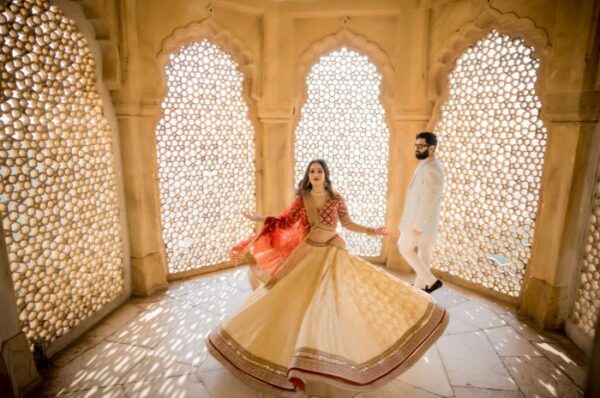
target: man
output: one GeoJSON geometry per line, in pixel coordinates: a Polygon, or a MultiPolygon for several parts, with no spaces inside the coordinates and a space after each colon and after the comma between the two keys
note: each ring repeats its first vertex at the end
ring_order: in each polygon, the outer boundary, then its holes
{"type": "Polygon", "coordinates": [[[422,132],[416,135],[415,154],[419,162],[408,188],[404,209],[400,224],[400,234],[398,245],[400,252],[417,274],[414,286],[430,293],[442,287],[442,282],[431,273],[430,268],[431,249],[435,240],[439,217],[444,178],[442,165],[436,157],[435,152],[437,144],[437,136],[430,132],[422,132]]]}

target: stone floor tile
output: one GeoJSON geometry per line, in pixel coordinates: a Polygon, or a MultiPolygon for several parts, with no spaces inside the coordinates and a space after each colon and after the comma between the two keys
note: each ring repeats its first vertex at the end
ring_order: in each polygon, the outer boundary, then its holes
{"type": "Polygon", "coordinates": [[[171,329],[174,325],[174,321],[187,313],[191,307],[183,303],[179,303],[171,299],[167,299],[152,303],[146,306],[145,310],[140,313],[137,317],[124,325],[108,338],[110,341],[141,346],[151,348],[156,347],[160,341],[166,337],[171,329]]]}
{"type": "Polygon", "coordinates": [[[486,329],[485,332],[497,352],[499,356],[522,356],[526,355],[535,356],[542,356],[541,351],[536,349],[530,342],[517,332],[510,326],[497,327],[499,328],[486,329]]]}
{"type": "Polygon", "coordinates": [[[246,301],[250,295],[250,293],[238,291],[235,295],[229,296],[227,300],[223,301],[213,300],[209,306],[207,307],[209,311],[217,315],[220,322],[229,318],[235,314],[242,306],[246,301]]]}
{"type": "Polygon", "coordinates": [[[511,390],[517,390],[517,388],[483,331],[459,334],[442,336],[437,344],[449,378],[451,385],[456,386],[511,390]]]}
{"type": "Polygon", "coordinates": [[[502,317],[494,312],[483,304],[473,301],[468,301],[449,308],[450,317],[457,317],[463,321],[476,326],[481,329],[490,328],[506,325],[506,323],[502,317]]]}
{"type": "Polygon", "coordinates": [[[584,388],[588,370],[587,366],[588,362],[584,353],[578,348],[573,345],[570,347],[560,344],[551,342],[535,342],[534,344],[543,354],[547,358],[555,365],[565,372],[578,387],[584,388]]]}
{"type": "Polygon", "coordinates": [[[139,315],[143,310],[139,307],[130,303],[125,303],[106,317],[67,348],[51,359],[54,366],[63,366],[75,358],[109,337],[116,332],[119,328],[139,315]]]}
{"type": "Polygon", "coordinates": [[[57,354],[51,359],[51,363],[55,366],[64,366],[73,360],[109,337],[117,330],[113,326],[102,323],[88,331],[65,349],[57,354]]]}
{"type": "Polygon", "coordinates": [[[489,389],[472,388],[460,387],[454,387],[455,398],[525,398],[520,391],[495,390],[489,389]]]}
{"type": "Polygon", "coordinates": [[[209,353],[202,362],[199,367],[199,372],[207,372],[219,370],[225,370],[224,366],[219,362],[211,355],[209,353]]]}
{"type": "Polygon", "coordinates": [[[503,360],[508,370],[522,392],[524,393],[525,397],[547,398],[575,398],[583,396],[582,391],[561,371],[545,357],[505,357],[503,360]]]}
{"type": "Polygon", "coordinates": [[[372,392],[361,393],[356,396],[358,398],[436,398],[440,396],[397,380],[395,380],[372,392]]]}
{"type": "Polygon", "coordinates": [[[101,321],[101,323],[112,327],[117,329],[121,327],[125,324],[129,322],[140,314],[144,310],[137,305],[127,302],[120,307],[114,311],[101,321]]]}
{"type": "Polygon", "coordinates": [[[45,377],[45,381],[42,389],[45,393],[54,394],[85,390],[95,387],[112,386],[119,384],[119,380],[148,355],[150,351],[145,348],[112,342],[104,341],[62,367],[51,368],[45,377]]]}
{"type": "MultiPolygon", "coordinates": [[[[273,398],[267,394],[256,392],[237,379],[207,353],[205,339],[209,331],[220,322],[236,313],[251,294],[246,267],[234,269],[171,283],[168,291],[145,298],[133,298],[102,321],[74,344],[52,359],[53,367],[44,375],[43,394],[53,395],[122,397],[124,393],[133,397],[171,396],[176,398],[188,396],[209,397],[240,397],[273,398]]],[[[450,323],[445,334],[419,361],[396,380],[376,391],[351,395],[369,398],[415,397],[426,398],[448,396],[463,397],[522,398],[553,391],[557,394],[581,393],[575,385],[583,385],[585,370],[580,351],[562,334],[551,332],[539,332],[531,322],[520,320],[513,309],[446,282],[444,288],[433,293],[439,303],[450,309],[450,323]],[[518,370],[529,395],[521,394],[507,369],[509,365],[518,370]],[[536,385],[534,380],[527,381],[528,364],[548,377],[536,385]],[[545,360],[531,363],[505,362],[510,359],[522,361],[545,360]]],[[[412,280],[412,276],[396,275],[402,280],[412,280]]]]}
{"type": "Polygon", "coordinates": [[[240,291],[237,286],[226,283],[216,283],[208,286],[192,289],[178,298],[180,300],[192,305],[204,308],[216,301],[221,303],[225,303],[233,296],[240,293],[240,291]]]}
{"type": "Polygon", "coordinates": [[[540,341],[556,341],[556,339],[546,332],[540,331],[531,321],[522,319],[521,317],[512,315],[503,315],[502,318],[512,327],[519,333],[531,342],[540,341]]]}
{"type": "Polygon", "coordinates": [[[182,327],[180,328],[172,328],[165,338],[152,350],[152,355],[160,357],[171,361],[175,361],[195,366],[199,366],[208,355],[205,341],[211,328],[199,329],[191,329],[182,327]]]}
{"type": "Polygon", "coordinates": [[[208,390],[212,398],[228,398],[237,397],[258,398],[259,393],[233,376],[230,372],[224,369],[225,370],[220,370],[205,372],[197,372],[196,374],[204,384],[208,390]]]}
{"type": "Polygon", "coordinates": [[[88,390],[56,395],[57,397],[72,398],[126,398],[127,396],[124,390],[120,384],[116,386],[100,387],[94,387],[88,390]]]}
{"type": "Polygon", "coordinates": [[[398,377],[397,380],[431,393],[445,397],[452,396],[453,392],[436,345],[434,345],[410,368],[398,377]]]}
{"type": "Polygon", "coordinates": [[[451,315],[449,321],[448,325],[444,333],[448,335],[455,334],[470,332],[481,330],[479,327],[461,319],[461,318],[451,315]]]}
{"type": "MultiPolygon", "coordinates": [[[[123,387],[128,397],[133,398],[184,398],[188,397],[192,398],[212,398],[205,386],[196,376],[191,374],[181,376],[162,378],[149,381],[142,381],[130,384],[125,384],[123,387]]],[[[231,395],[232,398],[237,396],[231,395]]]]}
{"type": "Polygon", "coordinates": [[[180,363],[151,355],[146,357],[136,365],[119,380],[119,384],[128,384],[135,383],[139,381],[152,380],[162,378],[186,375],[187,374],[194,374],[198,368],[187,364],[180,363]]]}
{"type": "Polygon", "coordinates": [[[184,328],[190,331],[206,331],[210,330],[219,324],[221,318],[204,308],[192,307],[184,312],[179,313],[179,315],[171,320],[174,329],[179,329],[184,328]]]}
{"type": "Polygon", "coordinates": [[[451,307],[471,300],[467,297],[453,289],[445,287],[439,289],[432,293],[432,295],[436,300],[438,304],[446,308],[450,308],[451,307]]]}
{"type": "Polygon", "coordinates": [[[500,301],[497,301],[488,296],[481,295],[475,300],[485,305],[498,315],[517,315],[517,309],[516,305],[515,305],[500,301]]]}
{"type": "Polygon", "coordinates": [[[311,381],[307,383],[305,391],[305,396],[320,398],[353,398],[358,397],[359,391],[355,391],[343,389],[324,383],[311,381]]]}

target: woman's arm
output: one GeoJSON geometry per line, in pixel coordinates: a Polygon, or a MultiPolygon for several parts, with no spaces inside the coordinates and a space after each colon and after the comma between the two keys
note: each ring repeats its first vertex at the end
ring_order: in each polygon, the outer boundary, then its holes
{"type": "Polygon", "coordinates": [[[345,201],[343,197],[339,196],[339,203],[338,212],[339,218],[344,228],[354,232],[363,233],[370,235],[376,235],[385,236],[389,235],[389,230],[385,227],[372,228],[361,225],[353,222],[349,215],[349,213],[345,201]]]}
{"type": "Polygon", "coordinates": [[[244,217],[251,221],[256,222],[261,222],[265,220],[265,217],[261,215],[254,211],[243,211],[242,214],[244,217]]]}
{"type": "Polygon", "coordinates": [[[293,202],[278,216],[269,216],[265,217],[253,211],[246,211],[242,212],[243,216],[251,221],[256,222],[260,222],[267,221],[271,224],[280,227],[284,228],[289,226],[296,222],[300,218],[303,208],[303,204],[301,196],[297,196],[293,202]]]}

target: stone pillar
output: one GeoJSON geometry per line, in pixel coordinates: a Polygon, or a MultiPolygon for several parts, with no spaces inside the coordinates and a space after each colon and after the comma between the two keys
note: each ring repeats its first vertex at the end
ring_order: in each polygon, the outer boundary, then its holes
{"type": "MultiPolygon", "coordinates": [[[[148,37],[138,35],[141,26],[147,26],[143,16],[138,15],[138,2],[134,0],[124,0],[119,3],[119,12],[122,19],[120,46],[123,58],[122,69],[118,88],[111,95],[117,119],[123,176],[126,210],[129,233],[131,272],[131,294],[145,296],[168,287],[166,258],[162,238],[157,177],[155,126],[160,116],[160,110],[155,92],[160,72],[153,63],[149,66],[143,62],[153,60],[153,56],[148,54],[148,37]],[[155,90],[144,90],[145,83],[155,90]]],[[[155,24],[151,24],[156,31],[155,24]]],[[[154,55],[156,50],[152,49],[154,55]]]]}
{"type": "Polygon", "coordinates": [[[564,123],[556,122],[548,126],[549,134],[542,180],[542,189],[532,251],[521,300],[521,313],[533,318],[540,327],[557,328],[564,322],[573,281],[568,271],[559,267],[565,248],[562,244],[574,231],[569,228],[567,217],[576,170],[579,141],[583,133],[578,123],[570,122],[564,123]]]}
{"type": "Polygon", "coordinates": [[[388,213],[388,226],[391,232],[386,266],[392,269],[402,272],[412,272],[412,268],[408,264],[399,252],[397,245],[397,241],[400,234],[398,227],[402,214],[406,192],[413,173],[417,165],[417,160],[414,155],[414,147],[415,135],[419,132],[425,130],[426,119],[427,115],[423,115],[423,120],[409,120],[405,117],[397,117],[395,121],[395,127],[393,130],[398,134],[393,134],[390,139],[389,176],[388,213]]]}
{"type": "Polygon", "coordinates": [[[264,214],[269,215],[274,215],[279,213],[289,204],[293,197],[294,189],[294,166],[293,135],[289,130],[289,120],[269,117],[261,117],[262,130],[263,134],[262,145],[263,160],[262,209],[264,214]]]}
{"type": "Polygon", "coordinates": [[[578,283],[578,270],[581,259],[581,247],[579,243],[585,222],[578,217],[583,211],[585,190],[581,188],[587,184],[588,162],[593,153],[594,131],[599,119],[597,87],[594,87],[594,76],[598,75],[597,63],[589,62],[598,58],[598,47],[594,29],[594,1],[583,1],[580,7],[572,7],[572,2],[559,1],[551,61],[546,66],[546,72],[542,78],[545,88],[542,97],[542,116],[548,129],[548,140],[542,179],[542,189],[530,262],[526,274],[522,292],[520,312],[534,319],[538,326],[546,328],[558,328],[563,326],[570,313],[578,283]]]}
{"type": "MultiPolygon", "coordinates": [[[[0,313],[2,317],[0,324],[0,396],[5,397],[12,396],[17,397],[32,389],[40,381],[26,335],[21,331],[17,310],[15,293],[4,240],[3,237],[0,241],[0,313]]],[[[4,236],[4,232],[0,223],[0,236],[4,236]]]]}
{"type": "MultiPolygon", "coordinates": [[[[160,216],[160,206],[157,179],[156,141],[154,135],[155,118],[144,116],[144,112],[138,111],[142,114],[132,115],[122,109],[118,113],[121,148],[121,154],[124,166],[123,172],[131,252],[131,270],[132,294],[146,296],[168,287],[166,257],[162,240],[160,216]]],[[[152,110],[148,113],[154,114],[152,110]]]]}

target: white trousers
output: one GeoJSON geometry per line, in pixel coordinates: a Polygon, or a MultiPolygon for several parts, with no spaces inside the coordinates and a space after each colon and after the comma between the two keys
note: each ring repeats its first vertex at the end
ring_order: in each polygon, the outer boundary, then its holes
{"type": "Polygon", "coordinates": [[[399,250],[402,255],[417,274],[414,284],[415,287],[422,289],[428,286],[432,286],[437,279],[430,270],[432,245],[435,241],[435,234],[418,235],[410,231],[402,231],[398,241],[398,246],[399,250]]]}

